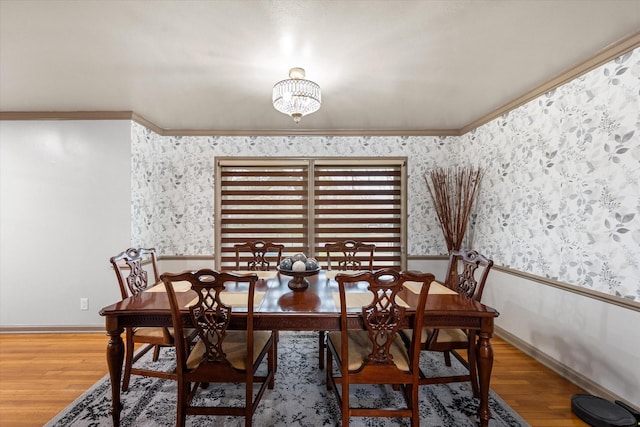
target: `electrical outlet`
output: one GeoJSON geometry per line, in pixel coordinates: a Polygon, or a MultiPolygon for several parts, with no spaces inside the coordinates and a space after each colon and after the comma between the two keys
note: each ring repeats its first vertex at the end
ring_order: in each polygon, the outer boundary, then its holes
{"type": "Polygon", "coordinates": [[[80,301],[80,309],[83,310],[88,310],[89,308],[89,302],[88,298],[81,298],[80,301]]]}

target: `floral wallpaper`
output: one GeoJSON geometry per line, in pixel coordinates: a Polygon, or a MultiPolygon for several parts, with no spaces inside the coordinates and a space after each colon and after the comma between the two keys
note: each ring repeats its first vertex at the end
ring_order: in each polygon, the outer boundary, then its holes
{"type": "Polygon", "coordinates": [[[163,137],[136,123],[132,127],[132,244],[155,246],[162,255],[214,255],[214,161],[217,156],[393,156],[408,157],[408,255],[446,255],[446,247],[423,176],[435,167],[462,164],[483,167],[486,172],[477,201],[472,226],[468,233],[468,245],[488,254],[499,265],[633,300],[640,301],[640,189],[640,53],[637,49],[461,137],[163,137]]]}
{"type": "Polygon", "coordinates": [[[636,49],[461,137],[462,161],[473,159],[486,170],[480,197],[476,206],[476,226],[474,232],[474,248],[491,255],[498,265],[640,302],[640,49],[636,49]]]}
{"type": "Polygon", "coordinates": [[[426,173],[437,166],[449,164],[457,149],[455,138],[433,137],[162,137],[138,124],[134,124],[132,151],[132,244],[154,245],[161,255],[214,255],[214,163],[216,157],[241,156],[267,157],[271,156],[372,157],[408,157],[408,221],[419,225],[410,228],[408,245],[412,254],[446,254],[446,248],[438,222],[434,217],[424,178],[426,173]]]}

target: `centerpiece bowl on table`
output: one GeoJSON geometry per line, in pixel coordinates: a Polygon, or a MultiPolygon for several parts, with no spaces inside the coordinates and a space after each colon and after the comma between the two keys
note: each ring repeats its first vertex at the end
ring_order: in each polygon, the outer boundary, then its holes
{"type": "Polygon", "coordinates": [[[282,274],[293,277],[293,279],[289,281],[288,286],[294,291],[303,291],[309,287],[309,281],[305,278],[307,277],[315,275],[320,271],[320,267],[317,261],[313,258],[307,258],[307,256],[301,253],[298,253],[281,261],[277,268],[278,271],[282,274]]]}

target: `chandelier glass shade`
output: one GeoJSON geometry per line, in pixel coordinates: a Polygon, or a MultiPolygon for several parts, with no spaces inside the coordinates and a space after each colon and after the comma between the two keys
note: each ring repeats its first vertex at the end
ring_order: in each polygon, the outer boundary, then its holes
{"type": "Polygon", "coordinates": [[[273,105],[275,109],[283,113],[292,117],[295,123],[299,123],[301,118],[318,110],[321,105],[321,90],[319,85],[312,81],[304,79],[305,75],[304,69],[300,68],[292,68],[289,73],[289,79],[283,80],[275,84],[273,88],[272,99],[273,105]]]}

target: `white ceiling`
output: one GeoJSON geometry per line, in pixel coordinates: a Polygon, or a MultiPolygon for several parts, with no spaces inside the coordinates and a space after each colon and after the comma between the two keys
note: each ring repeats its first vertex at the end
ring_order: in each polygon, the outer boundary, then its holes
{"type": "Polygon", "coordinates": [[[162,0],[96,1],[0,0],[0,111],[132,111],[166,130],[304,131],[315,130],[410,131],[460,129],[588,59],[611,44],[640,31],[640,0],[508,0],[339,1],[335,0],[295,1],[182,1],[162,0]],[[308,78],[322,86],[323,107],[296,126],[292,119],[272,109],[270,92],[274,83],[287,77],[289,68],[296,66],[306,68],[308,78]]]}

